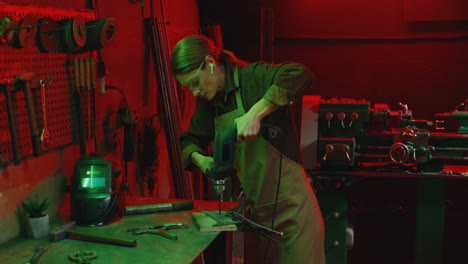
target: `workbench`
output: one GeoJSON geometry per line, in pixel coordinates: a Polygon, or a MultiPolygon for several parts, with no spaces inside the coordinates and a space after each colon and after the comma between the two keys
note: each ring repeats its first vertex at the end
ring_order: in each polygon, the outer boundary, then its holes
{"type": "MultiPolygon", "coordinates": [[[[194,201],[194,206],[191,211],[165,212],[125,216],[112,224],[96,227],[76,227],[80,231],[91,232],[96,235],[102,235],[116,237],[124,239],[137,239],[137,247],[128,247],[90,242],[73,239],[66,239],[56,242],[50,242],[48,238],[36,239],[24,238],[22,237],[6,243],[0,246],[1,263],[8,264],[27,263],[34,254],[36,247],[42,246],[48,248],[37,264],[45,263],[50,264],[76,263],[68,259],[69,255],[79,251],[94,251],[98,257],[90,262],[93,264],[178,264],[191,263],[213,242],[220,232],[199,232],[198,227],[192,222],[191,217],[192,212],[207,211],[218,211],[218,201],[194,201]],[[189,228],[168,230],[170,233],[178,236],[178,240],[171,240],[158,235],[150,234],[135,235],[127,231],[130,228],[160,225],[167,223],[180,223],[188,223],[189,228]]],[[[160,204],[185,200],[164,200],[148,198],[136,198],[126,202],[128,206],[151,204],[160,204]]],[[[229,210],[237,203],[223,202],[222,210],[229,210]]],[[[51,229],[55,228],[51,224],[51,229]]]]}

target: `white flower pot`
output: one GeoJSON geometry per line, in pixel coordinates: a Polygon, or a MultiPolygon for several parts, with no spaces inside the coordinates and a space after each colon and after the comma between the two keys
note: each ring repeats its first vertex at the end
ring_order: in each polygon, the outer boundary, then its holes
{"type": "Polygon", "coordinates": [[[33,218],[29,217],[28,219],[30,231],[30,236],[33,238],[37,239],[42,238],[48,236],[49,230],[49,216],[47,215],[42,216],[44,217],[39,217],[33,218]]]}

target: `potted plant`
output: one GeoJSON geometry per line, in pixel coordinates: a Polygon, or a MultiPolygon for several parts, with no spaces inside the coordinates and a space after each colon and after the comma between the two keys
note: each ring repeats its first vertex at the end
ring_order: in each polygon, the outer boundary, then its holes
{"type": "Polygon", "coordinates": [[[49,198],[44,198],[43,200],[35,199],[33,200],[28,198],[21,203],[22,208],[29,214],[28,219],[29,229],[31,237],[36,239],[46,237],[49,232],[49,216],[44,211],[49,207],[52,202],[47,199],[49,198]]]}

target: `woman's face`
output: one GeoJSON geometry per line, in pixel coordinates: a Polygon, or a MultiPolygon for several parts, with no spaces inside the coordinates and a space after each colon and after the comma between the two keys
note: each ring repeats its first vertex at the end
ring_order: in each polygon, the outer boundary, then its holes
{"type": "Polygon", "coordinates": [[[208,59],[202,62],[198,68],[191,71],[187,73],[181,74],[175,76],[177,80],[181,85],[186,87],[191,90],[194,96],[199,97],[205,100],[210,101],[216,96],[217,92],[224,89],[224,72],[215,64],[214,60],[208,59]],[[211,72],[211,68],[210,64],[214,65],[213,66],[213,70],[211,72]]]}

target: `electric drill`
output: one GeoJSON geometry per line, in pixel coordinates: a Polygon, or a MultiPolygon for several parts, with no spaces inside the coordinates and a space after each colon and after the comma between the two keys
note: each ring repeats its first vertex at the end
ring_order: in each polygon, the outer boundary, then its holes
{"type": "MultiPolygon", "coordinates": [[[[225,180],[229,175],[230,172],[234,169],[235,149],[237,141],[237,127],[233,126],[232,128],[220,132],[216,132],[213,146],[214,166],[208,169],[205,174],[209,178],[214,179],[214,190],[219,197],[220,205],[222,201],[225,188],[225,180]]],[[[278,136],[281,132],[280,128],[272,125],[262,124],[261,126],[259,136],[268,130],[268,136],[272,138],[278,136]]]]}
{"type": "Polygon", "coordinates": [[[205,174],[209,178],[214,179],[214,189],[216,193],[220,198],[220,201],[222,201],[225,188],[225,180],[230,172],[234,169],[235,147],[237,140],[237,130],[236,126],[221,132],[216,132],[214,142],[213,148],[214,166],[208,169],[205,174]]]}

